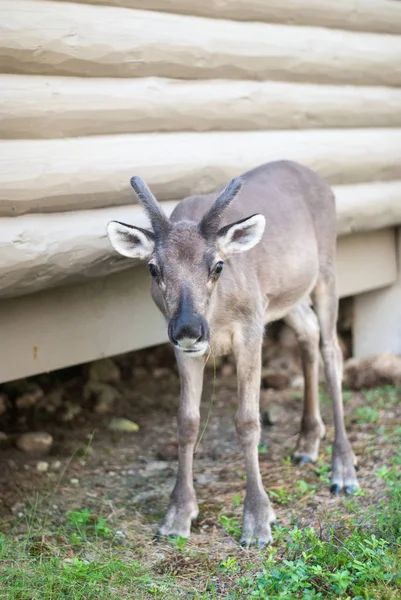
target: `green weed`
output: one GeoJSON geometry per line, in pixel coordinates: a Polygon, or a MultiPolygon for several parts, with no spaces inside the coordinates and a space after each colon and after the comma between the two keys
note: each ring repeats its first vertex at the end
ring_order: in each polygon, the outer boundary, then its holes
{"type": "Polygon", "coordinates": [[[239,538],[241,534],[241,530],[240,525],[237,519],[223,514],[220,517],[219,521],[229,535],[231,535],[236,538],[239,538]]]}
{"type": "Polygon", "coordinates": [[[363,424],[378,423],[380,419],[379,411],[377,409],[370,406],[364,406],[356,409],[355,411],[355,415],[357,419],[358,424],[363,424]]]}

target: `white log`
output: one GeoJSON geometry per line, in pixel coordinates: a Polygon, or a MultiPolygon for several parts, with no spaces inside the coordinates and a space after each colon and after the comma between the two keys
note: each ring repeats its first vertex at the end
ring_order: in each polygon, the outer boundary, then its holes
{"type": "MultiPolygon", "coordinates": [[[[105,275],[128,268],[137,263],[115,254],[106,238],[106,224],[114,219],[146,227],[148,223],[141,207],[133,205],[95,210],[64,213],[24,215],[12,218],[0,218],[0,297],[9,297],[31,293],[45,288],[105,275]]],[[[401,180],[391,182],[349,186],[335,186],[334,191],[337,199],[338,231],[342,234],[392,227],[401,223],[401,180]]],[[[165,202],[164,206],[166,213],[170,214],[176,202],[165,202]]]]}
{"type": "MultiPolygon", "coordinates": [[[[64,283],[73,283],[89,277],[103,276],[139,264],[136,260],[125,259],[113,251],[106,235],[106,225],[111,220],[118,220],[136,224],[143,227],[148,226],[148,221],[141,207],[137,206],[114,207],[100,210],[45,214],[37,214],[11,218],[0,218],[0,298],[26,294],[64,283]]],[[[166,213],[170,214],[176,202],[163,203],[166,213]]]]}
{"type": "MultiPolygon", "coordinates": [[[[137,267],[132,269],[106,277],[48,290],[18,298],[0,299],[0,329],[4,343],[0,345],[0,383],[27,376],[126,352],[168,341],[166,322],[150,298],[150,276],[145,267],[137,267]]],[[[389,285],[396,280],[396,256],[393,230],[383,230],[348,236],[340,238],[337,251],[338,290],[340,295],[348,295],[389,285]]],[[[393,305],[392,317],[400,316],[400,303],[397,308],[393,305]]],[[[364,328],[369,327],[369,320],[364,328]]]]}
{"type": "Polygon", "coordinates": [[[378,0],[298,0],[204,0],[197,2],[185,0],[79,0],[89,4],[111,5],[124,7],[194,15],[223,19],[230,19],[244,21],[263,21],[294,25],[327,27],[340,29],[386,33],[401,33],[401,5],[398,1],[378,0]]]}
{"type": "Polygon", "coordinates": [[[401,127],[401,89],[382,87],[342,86],[278,82],[233,81],[229,80],[187,81],[152,78],[138,79],[110,79],[13,75],[0,75],[0,130],[3,138],[57,138],[101,134],[176,131],[292,129],[343,127],[401,127]]]}
{"type": "Polygon", "coordinates": [[[401,178],[401,129],[355,129],[351,130],[305,130],[295,131],[176,133],[100,136],[54,140],[12,140],[0,141],[0,154],[3,158],[0,164],[0,216],[15,215],[31,212],[50,212],[85,209],[132,203],[134,195],[129,185],[130,178],[136,174],[144,178],[160,200],[171,200],[192,194],[212,191],[225,184],[229,179],[263,163],[284,158],[295,160],[315,170],[333,184],[347,184],[401,178]]]}
{"type": "Polygon", "coordinates": [[[337,233],[341,235],[395,226],[401,223],[401,181],[391,181],[386,183],[380,182],[355,185],[333,186],[336,197],[337,217],[337,233]]]}
{"type": "Polygon", "coordinates": [[[396,36],[260,23],[244,23],[114,7],[30,0],[1,0],[2,30],[0,45],[0,71],[19,73],[100,76],[110,77],[157,76],[188,79],[211,78],[308,81],[321,83],[336,82],[358,84],[401,85],[401,38],[396,36]]]}

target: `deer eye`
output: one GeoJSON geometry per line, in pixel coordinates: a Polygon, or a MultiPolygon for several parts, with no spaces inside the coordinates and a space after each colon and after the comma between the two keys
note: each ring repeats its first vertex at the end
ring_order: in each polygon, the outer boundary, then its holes
{"type": "Polygon", "coordinates": [[[220,261],[215,265],[214,272],[214,273],[218,275],[219,274],[222,272],[224,263],[222,262],[224,261],[220,261]]]}
{"type": "Polygon", "coordinates": [[[148,264],[148,269],[152,277],[156,278],[159,274],[158,268],[157,268],[155,264],[151,263],[148,264]]]}

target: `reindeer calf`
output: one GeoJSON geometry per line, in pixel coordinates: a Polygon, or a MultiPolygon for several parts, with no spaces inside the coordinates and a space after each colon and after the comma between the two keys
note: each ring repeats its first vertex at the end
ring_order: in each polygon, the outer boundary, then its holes
{"type": "Polygon", "coordinates": [[[168,322],[168,335],[175,349],[181,380],[181,393],[178,418],[179,458],[177,478],[165,519],[159,530],[160,535],[189,536],[191,522],[199,513],[193,482],[193,452],[199,429],[199,411],[205,358],[209,352],[216,356],[233,350],[237,367],[239,404],[235,419],[236,430],[245,455],[246,471],[246,490],[241,543],[264,545],[272,540],[270,524],[275,516],[261,480],[258,459],[258,446],[260,434],[259,409],[262,340],[265,324],[282,318],[294,329],[300,346],[305,384],[301,428],[293,458],[300,462],[317,461],[320,440],[326,432],[320,414],[318,398],[319,341],[333,404],[335,435],[332,458],[331,491],[337,493],[344,488],[346,493],[352,493],[358,486],[354,465],[355,460],[344,426],[342,392],[342,359],[336,336],[336,325],[338,306],[335,269],[336,223],[334,196],[327,184],[311,170],[290,161],[280,161],[266,164],[234,179],[220,193],[186,198],[180,202],[168,219],[144,182],[138,177],[132,177],[131,184],[149,217],[152,229],[144,229],[114,221],[108,224],[107,232],[112,245],[122,255],[146,260],[152,277],[152,297],[168,322]]]}

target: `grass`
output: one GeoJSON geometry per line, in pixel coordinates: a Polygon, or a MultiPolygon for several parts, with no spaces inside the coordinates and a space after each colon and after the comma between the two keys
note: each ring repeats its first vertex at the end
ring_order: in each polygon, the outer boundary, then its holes
{"type": "MultiPolygon", "coordinates": [[[[191,598],[203,600],[221,597],[229,599],[252,598],[271,600],[322,598],[353,598],[359,600],[401,600],[401,459],[398,455],[391,464],[380,468],[377,474],[387,485],[387,495],[379,505],[373,506],[368,514],[359,507],[357,497],[347,501],[355,515],[345,523],[334,513],[331,520],[325,524],[325,532],[319,527],[278,526],[274,527],[275,545],[262,552],[228,553],[221,561],[210,560],[183,539],[171,540],[169,561],[150,567],[140,559],[140,552],[130,546],[124,535],[108,523],[106,518],[91,514],[87,508],[66,513],[64,523],[55,530],[42,531],[33,514],[25,535],[0,536],[0,598],[6,600],[73,600],[147,598],[191,598]],[[191,577],[191,564],[197,573],[191,577]],[[223,587],[225,591],[223,595],[218,591],[223,587]]],[[[240,523],[236,518],[221,514],[219,522],[228,534],[238,539],[240,535],[240,523]]],[[[313,492],[310,485],[300,479],[295,493],[313,492]]],[[[240,499],[235,495],[233,505],[237,505],[240,499]]]]}
{"type": "MultiPolygon", "coordinates": [[[[125,522],[116,510],[97,512],[96,503],[66,511],[57,511],[55,489],[46,496],[37,496],[23,516],[14,517],[13,525],[0,533],[0,600],[108,600],[177,599],[212,600],[216,598],[235,600],[254,598],[261,600],[327,599],[380,600],[401,600],[401,448],[384,465],[379,461],[371,477],[384,484],[373,502],[368,494],[326,503],[324,513],[318,510],[305,528],[299,517],[302,506],[308,502],[317,507],[319,495],[326,489],[330,475],[326,457],[296,479],[288,460],[282,460],[283,481],[269,490],[272,502],[287,518],[273,527],[274,544],[263,551],[239,548],[243,494],[232,495],[215,509],[203,508],[208,535],[201,535],[202,521],[191,540],[178,538],[158,544],[151,541],[151,528],[140,515],[138,521],[125,522]]],[[[375,428],[383,412],[395,405],[398,397],[391,388],[366,392],[363,404],[354,414],[361,424],[375,428]],[[365,408],[380,412],[377,420],[374,413],[365,408]]],[[[386,434],[395,447],[399,447],[400,427],[386,434]]],[[[267,449],[259,448],[262,456],[267,449]]]]}
{"type": "MultiPolygon", "coordinates": [[[[182,573],[191,561],[198,570],[203,557],[187,546],[186,540],[174,540],[170,543],[176,566],[162,569],[157,564],[152,568],[145,568],[137,554],[104,518],[92,515],[87,508],[65,514],[65,522],[57,531],[39,532],[32,528],[23,540],[16,536],[0,537],[0,576],[2,584],[0,598],[7,600],[74,600],[144,598],[170,598],[181,597],[203,599],[222,597],[229,599],[250,598],[269,599],[349,598],[368,600],[398,600],[401,595],[401,498],[400,457],[393,464],[380,469],[378,475],[387,483],[388,497],[367,515],[357,510],[357,499],[350,500],[356,507],[355,516],[345,524],[331,523],[324,534],[318,528],[275,527],[275,545],[260,554],[243,552],[239,557],[229,555],[217,562],[204,560],[206,569],[201,582],[183,581],[182,573]],[[217,588],[227,582],[225,595],[221,596],[217,588]]],[[[228,534],[238,538],[240,534],[240,523],[234,518],[222,514],[219,521],[228,534]]]]}

